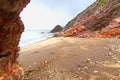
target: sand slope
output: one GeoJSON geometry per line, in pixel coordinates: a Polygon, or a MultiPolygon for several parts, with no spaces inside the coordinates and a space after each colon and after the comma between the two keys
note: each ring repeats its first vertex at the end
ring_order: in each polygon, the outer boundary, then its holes
{"type": "Polygon", "coordinates": [[[58,38],[53,38],[40,42],[36,43],[32,45],[21,48],[19,58],[18,56],[18,61],[24,69],[25,71],[25,79],[23,80],[120,80],[120,39],[109,39],[89,38],[74,38],[67,37],[69,38],[60,37],[58,38]]]}

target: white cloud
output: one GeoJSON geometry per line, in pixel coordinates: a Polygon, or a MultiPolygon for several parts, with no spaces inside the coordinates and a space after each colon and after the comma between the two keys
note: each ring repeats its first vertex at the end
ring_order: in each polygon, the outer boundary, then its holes
{"type": "Polygon", "coordinates": [[[83,10],[89,5],[95,1],[96,0],[83,0],[85,1],[78,0],[74,1],[76,0],[69,0],[71,1],[67,0],[66,1],[62,0],[49,0],[51,1],[46,0],[42,1],[43,0],[31,0],[31,3],[25,8],[21,14],[21,16],[26,28],[28,29],[30,28],[34,29],[33,28],[37,29],[35,28],[40,29],[51,29],[55,26],[59,24],[60,25],[64,26],[64,25],[78,14],[83,10]]]}
{"type": "Polygon", "coordinates": [[[70,17],[67,15],[68,14],[62,11],[57,10],[53,10],[41,4],[32,3],[30,4],[25,8],[21,14],[22,19],[26,28],[31,28],[44,29],[48,29],[46,28],[50,29],[54,27],[54,26],[58,24],[63,25],[65,25],[66,22],[70,20],[70,17]]]}

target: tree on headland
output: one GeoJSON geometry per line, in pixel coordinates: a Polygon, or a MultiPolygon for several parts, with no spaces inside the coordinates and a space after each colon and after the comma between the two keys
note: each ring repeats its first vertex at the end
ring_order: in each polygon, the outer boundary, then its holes
{"type": "Polygon", "coordinates": [[[108,37],[106,38],[113,37],[120,37],[120,0],[98,0],[95,2],[85,10],[81,13],[77,15],[74,19],[69,22],[68,23],[65,27],[63,31],[64,31],[64,36],[70,36],[87,37],[100,37],[104,38],[108,37]]]}

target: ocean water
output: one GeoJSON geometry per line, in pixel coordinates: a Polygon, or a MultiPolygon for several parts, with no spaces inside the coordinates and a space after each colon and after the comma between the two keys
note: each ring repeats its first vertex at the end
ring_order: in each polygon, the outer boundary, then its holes
{"type": "Polygon", "coordinates": [[[50,33],[50,30],[27,30],[23,32],[20,40],[19,46],[21,47],[33,44],[40,41],[44,40],[53,36],[53,33],[50,33]]]}

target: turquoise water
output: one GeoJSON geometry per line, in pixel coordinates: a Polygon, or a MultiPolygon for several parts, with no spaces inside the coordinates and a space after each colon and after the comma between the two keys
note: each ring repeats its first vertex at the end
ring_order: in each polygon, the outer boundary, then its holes
{"type": "Polygon", "coordinates": [[[53,34],[48,32],[50,32],[50,30],[27,30],[23,32],[20,40],[19,46],[21,47],[33,44],[39,41],[41,41],[53,36],[53,34]]]}

